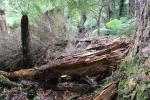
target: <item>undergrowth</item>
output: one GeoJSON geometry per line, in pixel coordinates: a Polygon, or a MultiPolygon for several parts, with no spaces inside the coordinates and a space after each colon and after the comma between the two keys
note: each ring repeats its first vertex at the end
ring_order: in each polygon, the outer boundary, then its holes
{"type": "Polygon", "coordinates": [[[142,65],[138,65],[135,60],[133,56],[129,56],[120,64],[119,69],[120,71],[125,73],[126,77],[119,82],[118,91],[118,100],[150,100],[148,99],[150,96],[150,82],[148,77],[149,71],[148,67],[142,65]]]}
{"type": "Polygon", "coordinates": [[[137,64],[133,56],[134,55],[129,55],[131,56],[126,57],[122,63],[121,63],[116,71],[112,72],[112,75],[103,80],[102,79],[102,84],[98,85],[101,86],[92,94],[97,95],[102,88],[112,82],[118,82],[118,93],[117,100],[150,100],[150,78],[148,77],[150,73],[150,69],[148,69],[148,67],[141,65],[137,64]]]}

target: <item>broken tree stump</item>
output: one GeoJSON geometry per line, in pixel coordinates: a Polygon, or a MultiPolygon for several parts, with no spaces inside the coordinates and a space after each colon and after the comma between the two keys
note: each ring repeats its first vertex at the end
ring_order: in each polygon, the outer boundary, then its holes
{"type": "Polygon", "coordinates": [[[41,79],[50,79],[55,77],[59,77],[61,75],[93,75],[101,73],[103,73],[108,70],[112,70],[117,67],[117,66],[127,54],[131,45],[131,41],[128,39],[124,38],[120,38],[106,44],[102,46],[98,46],[88,49],[82,50],[82,52],[66,56],[63,56],[57,59],[56,59],[49,63],[45,65],[39,66],[41,67],[36,67],[29,69],[22,69],[17,71],[11,72],[2,72],[1,70],[0,74],[10,78],[21,78],[39,76],[43,78],[41,79]],[[104,48],[101,48],[102,47],[104,48]]]}

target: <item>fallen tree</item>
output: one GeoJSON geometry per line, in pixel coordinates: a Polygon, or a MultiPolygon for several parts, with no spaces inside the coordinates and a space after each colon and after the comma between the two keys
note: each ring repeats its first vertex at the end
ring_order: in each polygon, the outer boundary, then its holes
{"type": "Polygon", "coordinates": [[[39,76],[43,78],[41,79],[50,79],[55,77],[59,77],[61,75],[92,75],[100,73],[104,73],[105,71],[112,70],[117,67],[117,66],[127,54],[131,45],[131,41],[128,39],[124,38],[120,38],[103,45],[96,45],[96,44],[87,49],[83,50],[82,51],[82,52],[65,56],[62,56],[56,59],[45,65],[39,66],[41,67],[36,67],[29,69],[22,69],[17,71],[11,72],[5,72],[1,71],[0,74],[10,78],[21,78],[39,76]]]}

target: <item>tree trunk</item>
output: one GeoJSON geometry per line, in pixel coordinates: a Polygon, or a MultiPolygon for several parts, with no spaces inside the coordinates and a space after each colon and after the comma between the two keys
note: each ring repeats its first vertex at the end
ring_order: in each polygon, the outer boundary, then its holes
{"type": "Polygon", "coordinates": [[[129,18],[130,18],[135,16],[135,0],[129,0],[128,9],[129,18]]]}
{"type": "Polygon", "coordinates": [[[136,13],[137,21],[137,27],[135,39],[135,44],[137,51],[136,53],[138,58],[139,62],[145,64],[145,62],[149,61],[148,62],[150,61],[148,60],[150,55],[150,2],[147,0],[138,0],[140,1],[136,1],[137,9],[136,13]]]}
{"type": "Polygon", "coordinates": [[[124,4],[125,0],[120,0],[120,5],[119,10],[120,8],[119,13],[119,17],[122,17],[123,15],[124,8],[124,4]]]}
{"type": "Polygon", "coordinates": [[[103,18],[106,23],[110,21],[112,17],[113,19],[114,15],[114,12],[115,8],[114,3],[115,5],[115,0],[109,2],[106,0],[101,0],[100,4],[101,2],[101,9],[102,7],[105,13],[106,11],[106,16],[103,18]]]}
{"type": "Polygon", "coordinates": [[[113,12],[110,6],[111,5],[108,5],[107,10],[107,22],[110,21],[113,15],[113,12]]]}
{"type": "Polygon", "coordinates": [[[28,25],[29,22],[28,17],[27,15],[23,15],[21,21],[21,33],[22,47],[23,59],[22,66],[24,66],[24,68],[28,68],[32,66],[31,52],[30,54],[31,50],[30,52],[31,46],[30,47],[31,42],[30,44],[31,40],[30,42],[30,37],[28,25]]]}
{"type": "Polygon", "coordinates": [[[84,38],[86,36],[86,32],[84,24],[85,24],[87,17],[86,18],[86,13],[83,13],[80,18],[80,21],[78,26],[79,38],[84,38]]]}
{"type": "Polygon", "coordinates": [[[1,10],[0,8],[0,32],[6,31],[7,30],[6,23],[6,22],[3,16],[5,14],[4,10],[1,10]]]}
{"type": "Polygon", "coordinates": [[[101,18],[101,14],[103,7],[102,5],[100,8],[99,6],[99,12],[98,16],[97,25],[98,32],[97,33],[99,37],[100,35],[100,24],[101,18]]]}

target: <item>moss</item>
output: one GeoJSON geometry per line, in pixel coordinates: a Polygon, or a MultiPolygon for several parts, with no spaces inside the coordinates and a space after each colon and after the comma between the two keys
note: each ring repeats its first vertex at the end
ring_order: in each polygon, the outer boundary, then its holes
{"type": "Polygon", "coordinates": [[[5,100],[6,95],[2,93],[0,93],[0,100],[5,100]]]}
{"type": "Polygon", "coordinates": [[[35,96],[33,100],[40,100],[40,97],[36,96],[36,98],[35,96]]]}
{"type": "Polygon", "coordinates": [[[119,69],[124,72],[125,72],[125,73],[127,77],[126,77],[122,80],[120,82],[118,88],[118,100],[134,100],[132,99],[137,100],[147,100],[147,99],[150,95],[149,96],[150,90],[150,81],[147,80],[149,79],[145,79],[148,72],[148,68],[140,65],[136,63],[134,59],[136,57],[128,56],[120,65],[119,69]],[[131,81],[132,80],[136,81],[136,84],[132,87],[134,88],[130,88],[129,86],[131,81]]]}
{"type": "Polygon", "coordinates": [[[150,4],[147,4],[148,11],[150,11],[150,4]]]}
{"type": "Polygon", "coordinates": [[[102,87],[109,83],[119,81],[118,90],[118,95],[117,100],[149,100],[148,97],[150,97],[150,83],[149,79],[145,79],[147,78],[145,77],[150,75],[150,71],[149,71],[148,67],[141,65],[138,64],[136,60],[136,50],[134,50],[131,55],[127,56],[122,63],[121,63],[116,71],[112,72],[112,75],[108,77],[105,79],[104,80],[102,84],[100,84],[100,88],[97,89],[93,94],[93,95],[97,95],[98,91],[99,91],[103,88],[102,87]],[[136,81],[132,88],[129,87],[130,82],[132,85],[134,82],[135,81],[136,81]]]}
{"type": "Polygon", "coordinates": [[[3,84],[3,86],[14,87],[22,87],[22,85],[15,82],[10,81],[10,80],[2,75],[0,75],[0,83],[1,87],[3,84]]]}

